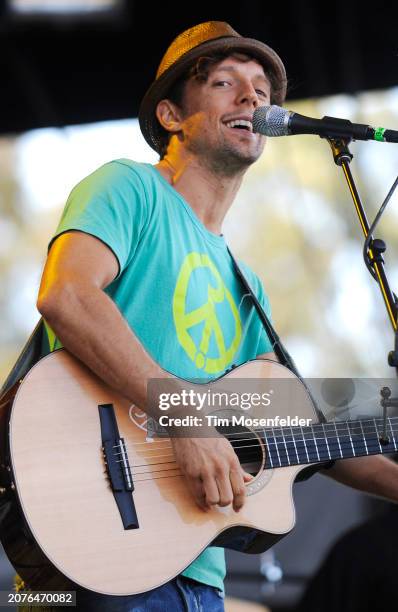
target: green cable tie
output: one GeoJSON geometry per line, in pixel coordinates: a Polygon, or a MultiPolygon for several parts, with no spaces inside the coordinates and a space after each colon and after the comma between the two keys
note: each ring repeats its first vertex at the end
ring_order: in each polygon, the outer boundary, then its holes
{"type": "Polygon", "coordinates": [[[375,131],[374,140],[381,142],[385,142],[384,135],[384,134],[386,130],[385,128],[379,127],[380,128],[376,128],[375,131]]]}

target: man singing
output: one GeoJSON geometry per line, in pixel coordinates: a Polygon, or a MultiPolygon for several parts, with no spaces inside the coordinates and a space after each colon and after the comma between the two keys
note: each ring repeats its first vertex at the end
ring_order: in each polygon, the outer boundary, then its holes
{"type": "MultiPolygon", "coordinates": [[[[86,364],[99,377],[138,406],[146,406],[147,380],[175,376],[190,380],[219,378],[228,368],[259,356],[277,359],[252,303],[244,294],[222,234],[222,223],[241,185],[246,170],[262,155],[266,138],[252,131],[252,115],[257,106],[284,103],[287,84],[284,66],[277,54],[262,42],[240,36],[227,23],[214,21],[197,25],[177,36],[164,55],[155,79],[143,98],[138,119],[145,139],[161,158],[155,165],[122,159],[107,163],[78,184],[71,193],[50,246],[39,293],[38,308],[46,322],[47,335],[45,353],[62,346],[86,364]]],[[[224,550],[210,546],[178,577],[155,590],[139,595],[112,597],[78,591],[78,604],[86,610],[133,611],[223,611],[224,550]]],[[[187,495],[192,495],[203,513],[213,506],[230,506],[238,513],[245,502],[245,486],[251,477],[243,471],[230,442],[224,437],[200,438],[173,438],[174,455],[186,479],[187,495]]],[[[398,467],[382,456],[340,461],[328,470],[328,475],[357,488],[398,500],[398,467]]],[[[258,277],[245,265],[243,271],[263,307],[269,313],[268,300],[258,277]]]]}

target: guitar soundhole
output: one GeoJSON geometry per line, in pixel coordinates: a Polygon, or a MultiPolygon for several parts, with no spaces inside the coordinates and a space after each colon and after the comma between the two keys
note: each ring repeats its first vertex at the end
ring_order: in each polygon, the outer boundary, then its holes
{"type": "Polygon", "coordinates": [[[258,435],[251,430],[243,426],[223,427],[221,426],[216,429],[229,440],[235,451],[244,470],[254,476],[264,469],[265,461],[265,449],[258,435]]]}

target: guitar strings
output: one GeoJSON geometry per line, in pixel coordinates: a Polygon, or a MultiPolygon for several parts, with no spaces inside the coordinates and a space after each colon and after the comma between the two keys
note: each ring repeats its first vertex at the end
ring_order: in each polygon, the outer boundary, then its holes
{"type": "MultiPolygon", "coordinates": [[[[354,435],[362,435],[363,423],[371,423],[370,429],[364,430],[364,433],[371,433],[378,422],[384,425],[383,417],[373,417],[373,418],[348,421],[341,421],[321,423],[315,423],[309,426],[282,426],[254,428],[250,430],[253,434],[260,433],[274,432],[274,430],[285,430],[290,429],[293,433],[285,435],[294,436],[293,430],[302,432],[297,435],[294,439],[302,440],[303,434],[309,434],[317,428],[321,428],[322,429],[321,433],[329,434],[328,433],[336,434],[336,429],[340,426],[347,427],[349,431],[349,434],[342,434],[345,435],[350,435],[350,433],[354,435]],[[352,427],[359,427],[361,431],[358,433],[354,431],[350,432],[352,427]],[[333,432],[324,430],[328,427],[333,427],[333,432]]],[[[150,450],[149,445],[162,442],[170,442],[170,437],[160,437],[158,438],[149,438],[151,442],[146,441],[140,442],[136,442],[130,443],[134,446],[145,445],[149,446],[147,450],[150,450]]],[[[231,437],[243,435],[241,431],[234,433],[226,434],[231,437]]],[[[393,420],[398,422],[398,417],[387,417],[387,421],[391,422],[393,420]]],[[[118,448],[120,445],[114,445],[114,448],[118,448]]]]}
{"type": "MultiPolygon", "coordinates": [[[[383,425],[383,418],[379,417],[353,421],[345,421],[322,423],[316,423],[310,426],[282,426],[254,428],[249,430],[254,436],[257,433],[270,433],[275,437],[274,430],[290,430],[291,434],[285,433],[279,434],[293,437],[298,440],[302,440],[304,435],[311,435],[311,432],[323,434],[323,439],[327,438],[327,434],[334,434],[339,433],[338,426],[345,426],[348,430],[348,434],[341,433],[344,435],[360,435],[363,433],[374,433],[376,425],[383,425]],[[358,427],[361,432],[353,431],[353,427],[358,427]],[[327,430],[327,428],[332,426],[333,430],[327,430]],[[370,425],[364,425],[364,423],[370,423],[370,425]]],[[[152,438],[154,443],[163,442],[170,442],[170,437],[165,438],[152,438]]],[[[228,433],[225,435],[230,437],[241,436],[247,433],[245,432],[228,433]]],[[[146,442],[136,442],[130,443],[134,446],[147,445],[150,451],[149,445],[154,444],[146,442]]],[[[391,420],[398,421],[398,417],[386,417],[392,431],[391,420]]],[[[114,449],[120,445],[115,444],[114,449]]],[[[394,429],[394,433],[398,431],[394,429]]],[[[243,440],[246,438],[239,438],[243,440]]]]}
{"type": "MultiPolygon", "coordinates": [[[[297,431],[298,427],[281,428],[283,427],[267,428],[262,428],[258,430],[252,430],[254,435],[256,431],[261,432],[265,435],[266,443],[270,448],[270,453],[267,454],[270,465],[263,468],[283,467],[330,460],[330,452],[334,453],[338,451],[342,457],[347,450],[353,451],[353,456],[361,456],[354,452],[352,436],[360,436],[364,444],[363,455],[369,454],[369,447],[371,451],[376,450],[377,452],[372,454],[378,454],[379,449],[383,450],[378,437],[377,440],[371,438],[365,439],[365,433],[371,433],[375,436],[379,433],[376,428],[378,421],[380,425],[385,422],[380,418],[371,418],[362,420],[319,424],[315,424],[309,428],[307,426],[307,434],[311,431],[315,434],[314,428],[321,429],[324,435],[321,439],[314,436],[310,438],[306,438],[302,427],[298,435],[294,435],[293,430],[297,431]],[[315,444],[315,440],[320,440],[326,444],[329,457],[320,458],[319,450],[315,444]],[[272,449],[277,451],[279,463],[287,460],[286,465],[273,466],[272,457],[272,449]],[[295,444],[294,453],[299,463],[296,463],[293,456],[293,463],[289,461],[290,457],[287,444],[295,444]],[[343,425],[348,428],[348,433],[341,434],[337,429],[339,425],[343,425]],[[282,431],[284,429],[290,429],[292,434],[275,434],[274,429],[282,431]],[[310,440],[314,441],[316,454],[313,449],[307,448],[304,442],[309,442],[310,440]],[[357,433],[349,430],[355,426],[359,426],[362,433],[357,433]],[[272,440],[267,440],[265,433],[266,430],[272,432],[272,440]],[[300,452],[303,454],[304,449],[307,461],[302,462],[300,456],[300,452]],[[304,444],[304,448],[297,449],[296,441],[304,444]],[[370,427],[366,425],[363,426],[364,423],[371,423],[370,427]],[[349,441],[344,442],[343,438],[349,438],[349,441]],[[332,427],[333,431],[326,429],[332,427]],[[282,455],[286,452],[286,458],[282,455]],[[327,435],[334,434],[330,437],[327,435]]],[[[140,482],[162,478],[174,477],[182,475],[176,461],[173,460],[159,462],[133,465],[132,469],[143,467],[147,468],[151,466],[176,465],[176,467],[163,468],[155,470],[151,469],[138,472],[133,472],[135,476],[134,481],[140,482]],[[162,473],[179,470],[179,474],[174,474],[162,476],[162,473]],[[148,478],[137,478],[137,476],[145,475],[158,474],[157,476],[152,476],[148,478]]],[[[253,448],[254,444],[260,448],[264,447],[264,441],[259,441],[256,437],[244,438],[242,432],[226,434],[227,439],[240,435],[241,437],[234,442],[252,441],[251,445],[240,445],[238,449],[249,448],[253,448]]],[[[394,434],[398,431],[392,427],[391,420],[398,420],[396,417],[387,417],[390,431],[387,428],[387,435],[392,434],[394,439],[394,434]]],[[[163,439],[154,441],[155,445],[159,442],[168,442],[168,446],[161,445],[165,449],[173,449],[169,439],[163,439]]],[[[174,455],[174,453],[159,455],[152,455],[147,458],[163,458],[174,455]]],[[[245,463],[249,462],[249,459],[259,461],[258,454],[245,457],[245,463]]],[[[395,439],[391,444],[395,447],[387,450],[393,452],[396,448],[395,439]]],[[[141,450],[155,451],[158,449],[145,447],[147,448],[141,450]]],[[[139,443],[133,443],[133,446],[144,444],[148,444],[148,442],[143,442],[139,443]]],[[[321,454],[326,449],[321,450],[321,454]]],[[[116,457],[120,453],[115,453],[116,457]]],[[[357,441],[358,437],[353,440],[357,441]]],[[[120,463],[123,461],[116,461],[120,463]]]]}
{"type": "MultiPolygon", "coordinates": [[[[330,457],[326,457],[322,459],[320,459],[316,456],[310,458],[306,461],[301,462],[297,463],[293,462],[282,465],[273,466],[269,461],[269,454],[267,454],[266,459],[268,459],[265,466],[261,470],[261,472],[267,469],[277,469],[283,467],[293,467],[299,465],[304,465],[308,464],[321,462],[330,460],[330,457]]],[[[180,473],[176,474],[162,476],[158,476],[141,479],[142,478],[134,478],[134,482],[140,482],[156,480],[162,478],[173,478],[179,476],[184,476],[180,473]]],[[[352,445],[344,442],[341,446],[341,450],[343,454],[347,450],[352,449],[352,445]]],[[[166,472],[172,469],[179,469],[179,467],[162,470],[156,470],[156,473],[166,472]]],[[[150,471],[144,472],[136,473],[136,476],[153,473],[151,469],[150,471]]],[[[361,456],[365,456],[369,453],[364,452],[359,454],[355,455],[357,457],[361,456]]],[[[247,459],[247,464],[248,462],[249,456],[247,459]]]]}
{"type": "MultiPolygon", "coordinates": [[[[293,461],[289,461],[287,449],[285,449],[286,457],[280,458],[279,456],[279,462],[283,461],[287,463],[280,465],[274,466],[269,452],[266,456],[269,464],[262,469],[275,469],[279,467],[285,467],[299,465],[304,465],[308,463],[316,463],[330,460],[331,457],[324,457],[322,458],[312,450],[306,452],[305,456],[307,457],[307,461],[302,461],[298,452],[295,452],[298,463],[296,461],[293,456],[293,461]]],[[[157,474],[181,469],[178,466],[176,461],[170,461],[166,462],[153,464],[143,464],[139,466],[133,466],[132,474],[137,476],[155,473],[157,474]],[[134,468],[141,467],[148,467],[154,465],[165,465],[166,463],[170,465],[175,463],[177,467],[172,467],[156,470],[149,470],[137,472],[134,472],[134,468]]],[[[351,443],[345,443],[338,445],[340,446],[335,445],[335,448],[330,447],[333,453],[338,448],[340,453],[343,455],[345,451],[349,450],[352,451],[352,447],[351,443]]],[[[245,464],[255,461],[259,463],[262,462],[263,456],[259,459],[258,454],[254,455],[252,454],[245,457],[245,464]]],[[[369,451],[369,447],[365,450],[365,447],[362,452],[353,456],[366,456],[369,451]]],[[[139,478],[138,479],[134,478],[134,482],[139,482],[143,480],[139,478]]],[[[379,444],[370,449],[374,450],[379,447],[379,444]]],[[[157,477],[145,479],[146,480],[158,479],[158,475],[157,477]]],[[[182,473],[172,475],[173,477],[180,474],[182,473]]],[[[380,454],[378,453],[370,453],[373,454],[380,454]]]]}
{"type": "MultiPolygon", "coordinates": [[[[310,434],[318,428],[322,430],[321,433],[336,433],[336,429],[340,426],[347,427],[349,430],[354,427],[359,427],[362,433],[363,427],[362,423],[371,423],[370,427],[371,429],[366,430],[365,433],[370,433],[377,423],[378,422],[384,423],[383,417],[375,417],[367,419],[360,419],[353,421],[338,421],[330,423],[315,423],[312,425],[299,426],[295,425],[291,425],[285,426],[277,425],[274,427],[262,427],[250,429],[253,434],[257,433],[272,432],[277,429],[283,430],[288,429],[304,433],[298,433],[298,439],[304,434],[310,434]],[[325,430],[328,426],[334,428],[332,432],[325,430]]],[[[171,437],[160,437],[158,438],[149,438],[151,442],[147,440],[143,442],[133,442],[133,446],[146,445],[170,441],[171,437]]],[[[398,417],[387,417],[387,421],[391,422],[393,420],[398,422],[398,417]]],[[[226,434],[230,436],[230,437],[243,435],[241,432],[226,434]]],[[[114,444],[114,448],[118,448],[118,444],[114,444]]],[[[290,436],[294,434],[286,434],[290,436]]],[[[351,432],[355,434],[357,432],[351,432]]]]}
{"type": "Polygon", "coordinates": [[[135,478],[134,482],[142,482],[156,480],[167,478],[169,478],[180,477],[184,475],[181,473],[182,474],[178,474],[166,476],[160,476],[152,478],[137,479],[137,481],[135,478]]]}
{"type": "MultiPolygon", "coordinates": [[[[359,438],[365,445],[375,443],[370,436],[366,441],[365,434],[372,434],[376,437],[380,432],[375,430],[375,420],[369,419],[361,422],[370,421],[373,426],[369,428],[361,426],[361,433],[348,430],[348,433],[343,433],[336,431],[324,431],[325,435],[322,437],[313,436],[305,438],[305,433],[296,435],[294,434],[276,434],[274,433],[269,437],[273,439],[267,440],[267,435],[265,442],[270,445],[274,445],[283,449],[286,444],[298,442],[306,446],[306,443],[320,441],[325,442],[326,445],[337,444],[345,438],[349,438],[351,442],[356,442],[359,438]]],[[[242,442],[249,441],[253,443],[248,445],[240,445],[239,448],[249,448],[256,444],[263,444],[264,442],[255,437],[245,438],[242,437],[232,442],[242,442]]],[[[160,455],[150,455],[144,458],[152,459],[171,456],[175,453],[164,453],[160,455]]],[[[390,426],[387,430],[387,435],[392,434],[394,439],[396,433],[398,433],[398,429],[393,429],[390,422],[390,426]]],[[[169,443],[167,447],[162,446],[162,450],[172,450],[172,446],[170,439],[166,439],[169,443]]],[[[234,434],[232,433],[225,436],[228,440],[234,436],[243,434],[234,434]]],[[[325,426],[335,426],[329,423],[323,425],[321,429],[325,430],[325,426]]],[[[125,446],[129,449],[136,445],[133,443],[125,446]]],[[[150,452],[158,450],[159,449],[141,449],[150,452]]],[[[397,444],[394,440],[391,443],[395,448],[397,444]]],[[[261,429],[253,431],[265,432],[265,430],[261,429]]],[[[377,445],[380,445],[379,438],[377,438],[377,445]]],[[[271,431],[275,429],[282,429],[280,428],[272,428],[271,431]]],[[[115,444],[115,449],[119,446],[115,444]]],[[[117,455],[122,453],[114,453],[117,455]]]]}
{"type": "MultiPolygon", "coordinates": [[[[264,469],[276,469],[284,467],[289,467],[289,466],[293,467],[299,465],[305,465],[324,461],[328,461],[330,459],[323,459],[319,461],[316,456],[308,461],[299,463],[290,463],[292,464],[287,463],[279,466],[273,466],[268,462],[265,467],[260,470],[264,472],[264,469]]],[[[162,476],[161,475],[142,479],[143,478],[137,478],[136,476],[145,475],[153,473],[152,470],[144,473],[137,473],[134,478],[134,483],[139,482],[154,480],[161,478],[172,478],[178,476],[183,476],[183,474],[181,473],[162,476]]],[[[366,452],[361,455],[359,453],[356,457],[362,456],[366,456],[366,452]]],[[[157,472],[166,472],[170,470],[160,470],[157,472]]]]}
{"type": "MultiPolygon", "coordinates": [[[[298,459],[301,463],[302,458],[306,458],[310,461],[328,461],[332,458],[329,456],[325,457],[321,457],[321,454],[325,453],[326,449],[322,449],[320,453],[313,449],[297,449],[288,451],[287,447],[281,446],[277,449],[277,444],[273,443],[274,448],[270,448],[270,452],[265,454],[269,457],[271,454],[271,461],[272,457],[271,453],[275,451],[284,451],[279,453],[279,456],[282,455],[281,460],[287,461],[286,465],[292,464],[296,464],[294,460],[298,459]],[[289,459],[293,459],[293,462],[289,461],[289,459]]],[[[352,451],[352,447],[351,443],[347,441],[346,443],[339,444],[329,444],[329,450],[333,454],[337,452],[341,455],[347,450],[352,451]]],[[[149,463],[141,464],[136,464],[132,465],[132,469],[164,465],[177,464],[176,460],[172,461],[170,461],[149,463]]],[[[263,451],[264,446],[254,449],[251,445],[238,448],[249,448],[256,452],[245,455],[245,462],[250,462],[248,461],[258,459],[258,453],[263,451]]],[[[368,451],[379,450],[380,448],[379,443],[374,443],[373,446],[364,447],[364,452],[368,451]]],[[[153,472],[162,470],[148,470],[153,472]]],[[[134,472],[138,474],[145,472],[134,472]]],[[[393,449],[387,449],[392,452],[393,452],[393,449]]],[[[371,453],[375,455],[379,453],[371,453]]],[[[122,463],[121,461],[117,461],[118,463],[122,463]]],[[[166,470],[171,468],[165,468],[166,470]]]]}
{"type": "MultiPolygon", "coordinates": [[[[343,451],[348,449],[353,452],[353,456],[358,456],[359,448],[355,454],[353,448],[353,444],[351,439],[345,442],[341,439],[340,444],[337,438],[334,440],[330,440],[328,445],[322,449],[316,447],[310,448],[305,446],[300,448],[296,446],[288,449],[287,444],[294,444],[293,440],[288,440],[281,442],[268,441],[267,445],[271,452],[276,450],[277,454],[284,456],[284,454],[290,458],[295,455],[298,459],[301,456],[306,457],[311,455],[314,460],[331,460],[330,456],[320,458],[324,452],[342,455],[343,451]]],[[[397,450],[395,445],[391,442],[383,448],[378,439],[373,441],[368,440],[367,444],[363,445],[365,451],[371,451],[375,450],[383,452],[394,452],[397,450]],[[387,449],[386,446],[392,446],[387,449]]],[[[149,462],[142,464],[133,464],[132,468],[162,465],[170,463],[174,463],[175,460],[167,460],[165,461],[149,462]]],[[[252,449],[256,446],[258,451],[264,444],[255,444],[238,446],[237,450],[246,449],[252,449]]],[[[161,459],[174,456],[173,452],[168,454],[155,456],[161,459]]],[[[123,460],[117,460],[116,463],[123,463],[123,460]]],[[[334,458],[343,458],[342,456],[338,457],[334,456],[334,458]]],[[[115,452],[115,457],[119,454],[115,452]]],[[[148,459],[156,458],[153,456],[148,459]]]]}

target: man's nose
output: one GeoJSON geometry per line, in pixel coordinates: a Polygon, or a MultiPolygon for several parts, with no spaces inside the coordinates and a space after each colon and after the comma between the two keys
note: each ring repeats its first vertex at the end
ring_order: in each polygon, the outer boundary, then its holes
{"type": "Polygon", "coordinates": [[[249,102],[253,107],[257,107],[259,105],[259,101],[257,93],[255,89],[252,84],[247,84],[244,86],[242,86],[242,89],[239,94],[239,101],[241,104],[245,102],[249,102]]]}

